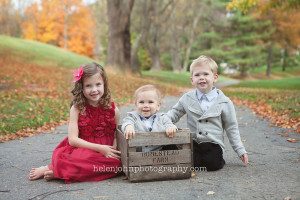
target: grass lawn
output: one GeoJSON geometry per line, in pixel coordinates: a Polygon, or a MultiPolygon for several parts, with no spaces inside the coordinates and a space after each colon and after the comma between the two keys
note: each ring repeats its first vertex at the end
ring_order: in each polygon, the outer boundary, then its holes
{"type": "MultiPolygon", "coordinates": [[[[276,77],[282,78],[286,78],[299,77],[300,75],[300,66],[297,66],[293,67],[289,67],[284,71],[283,72],[281,67],[277,67],[271,68],[271,76],[276,77]]],[[[258,67],[252,70],[251,68],[249,71],[249,73],[254,77],[258,75],[259,76],[265,76],[267,67],[265,64],[264,66],[258,67]]]]}
{"type": "Polygon", "coordinates": [[[78,68],[82,64],[90,62],[98,62],[90,58],[82,56],[72,52],[70,52],[52,45],[45,44],[40,42],[18,38],[11,37],[0,35],[0,49],[7,51],[11,51],[14,55],[14,56],[22,58],[27,63],[32,63],[39,64],[45,66],[52,66],[50,67],[56,66],[69,67],[78,68]]]}
{"type": "Polygon", "coordinates": [[[274,79],[255,81],[245,81],[241,82],[237,85],[232,86],[232,87],[236,87],[255,88],[273,89],[292,90],[300,90],[300,77],[296,78],[292,78],[278,79],[274,79]]]}

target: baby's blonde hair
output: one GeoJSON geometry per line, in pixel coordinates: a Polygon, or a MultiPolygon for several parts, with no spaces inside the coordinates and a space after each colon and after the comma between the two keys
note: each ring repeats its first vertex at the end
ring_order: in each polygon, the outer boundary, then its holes
{"type": "Polygon", "coordinates": [[[198,59],[193,60],[192,64],[190,66],[190,72],[192,77],[193,75],[193,69],[196,67],[208,66],[212,71],[215,74],[217,74],[218,66],[214,60],[208,56],[202,55],[197,58],[198,59]]]}
{"type": "Polygon", "coordinates": [[[139,87],[135,92],[134,97],[135,95],[135,99],[137,99],[137,95],[142,92],[149,91],[155,91],[158,97],[158,100],[161,101],[161,92],[153,85],[146,85],[139,87]]]}

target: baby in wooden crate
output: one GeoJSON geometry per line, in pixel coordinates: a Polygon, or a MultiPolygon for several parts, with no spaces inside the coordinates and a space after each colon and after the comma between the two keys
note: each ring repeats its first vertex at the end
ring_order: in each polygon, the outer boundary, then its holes
{"type": "MultiPolygon", "coordinates": [[[[167,136],[172,138],[176,132],[177,128],[171,121],[168,117],[161,117],[165,114],[157,112],[161,109],[161,94],[159,90],[155,86],[151,85],[145,85],[135,90],[135,104],[137,109],[136,111],[128,112],[127,117],[123,118],[122,130],[126,139],[130,139],[134,138],[136,132],[166,132],[167,136]]],[[[140,147],[143,148],[136,151],[148,152],[149,151],[174,150],[179,149],[174,145],[161,145],[159,146],[150,146],[140,147]]]]}

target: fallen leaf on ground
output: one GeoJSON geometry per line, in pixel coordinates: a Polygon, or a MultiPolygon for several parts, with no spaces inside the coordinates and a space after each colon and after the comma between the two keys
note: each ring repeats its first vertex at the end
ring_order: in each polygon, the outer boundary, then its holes
{"type": "Polygon", "coordinates": [[[207,195],[212,195],[216,193],[213,191],[209,191],[208,190],[207,195]]]}
{"type": "Polygon", "coordinates": [[[298,142],[299,139],[288,138],[287,141],[290,142],[294,143],[298,142]]]}
{"type": "Polygon", "coordinates": [[[93,197],[94,199],[107,198],[109,197],[107,196],[97,196],[93,197]]]}
{"type": "Polygon", "coordinates": [[[242,142],[246,142],[246,140],[242,140],[242,142]]]}
{"type": "Polygon", "coordinates": [[[196,176],[195,173],[192,172],[191,174],[191,178],[195,177],[196,176]]]}
{"type": "Polygon", "coordinates": [[[289,134],[284,134],[286,135],[282,135],[282,137],[289,137],[289,134]]]}
{"type": "Polygon", "coordinates": [[[84,194],[85,195],[87,193],[79,192],[73,192],[76,194],[84,194]]]}
{"type": "Polygon", "coordinates": [[[127,180],[128,178],[128,176],[126,176],[121,179],[123,180],[127,180]]]}

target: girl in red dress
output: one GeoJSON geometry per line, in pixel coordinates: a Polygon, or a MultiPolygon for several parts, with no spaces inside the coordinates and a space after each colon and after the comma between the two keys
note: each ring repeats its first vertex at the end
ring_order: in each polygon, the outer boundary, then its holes
{"type": "Polygon", "coordinates": [[[99,64],[93,63],[83,65],[74,72],[74,77],[75,86],[72,91],[73,97],[70,113],[70,120],[68,132],[68,137],[63,140],[56,148],[53,153],[52,160],[52,164],[32,169],[29,178],[31,180],[35,180],[42,177],[47,180],[51,180],[55,178],[64,179],[66,183],[71,183],[79,181],[99,181],[110,178],[115,176],[121,171],[120,152],[116,150],[116,138],[115,136],[116,126],[119,122],[120,115],[118,109],[111,100],[111,94],[109,89],[107,76],[104,70],[99,64]]]}

